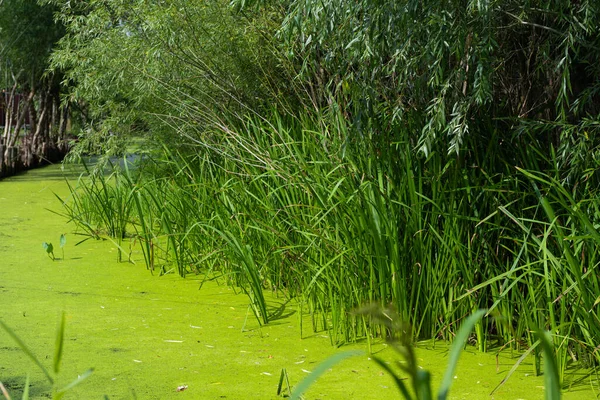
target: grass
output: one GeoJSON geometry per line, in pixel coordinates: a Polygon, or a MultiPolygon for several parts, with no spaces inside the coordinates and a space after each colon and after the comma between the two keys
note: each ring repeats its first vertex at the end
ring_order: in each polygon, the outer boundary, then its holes
{"type": "MultiPolygon", "coordinates": [[[[65,203],[68,216],[89,233],[103,231],[120,238],[128,228],[143,244],[146,267],[166,272],[220,274],[249,296],[250,307],[259,322],[266,324],[273,319],[262,294],[267,289],[286,299],[297,299],[310,316],[313,331],[328,331],[334,346],[363,339],[369,343],[386,332],[365,316],[350,313],[362,304],[393,305],[402,320],[410,324],[410,337],[453,339],[462,320],[479,308],[489,309],[485,317],[475,323],[475,340],[481,353],[496,345],[518,350],[534,347],[538,328],[549,330],[561,381],[568,365],[595,366],[600,359],[595,345],[600,341],[598,259],[600,242],[597,191],[591,180],[572,186],[560,180],[559,172],[540,173],[536,165],[553,160],[524,159],[522,168],[484,158],[466,167],[460,158],[433,152],[426,158],[416,157],[408,131],[402,140],[389,142],[371,132],[361,140],[338,115],[286,120],[275,113],[270,119],[252,118],[221,123],[219,129],[209,132],[185,125],[187,135],[196,135],[197,148],[166,148],[138,170],[115,170],[107,180],[100,174],[72,189],[72,203],[65,203]]],[[[541,351],[533,350],[537,366],[541,365],[541,351]]]]}
{"type": "Polygon", "coordinates": [[[135,194],[132,182],[126,181],[126,177],[111,164],[107,167],[112,171],[107,177],[104,168],[89,169],[83,161],[83,167],[85,171],[80,177],[75,188],[67,179],[72,196],[67,200],[57,195],[56,197],[64,206],[64,215],[71,221],[76,222],[83,232],[78,233],[86,238],[82,240],[106,238],[112,241],[118,248],[117,260],[122,261],[123,246],[123,240],[126,236],[127,226],[131,221],[131,215],[133,207],[133,198],[135,194]]]}

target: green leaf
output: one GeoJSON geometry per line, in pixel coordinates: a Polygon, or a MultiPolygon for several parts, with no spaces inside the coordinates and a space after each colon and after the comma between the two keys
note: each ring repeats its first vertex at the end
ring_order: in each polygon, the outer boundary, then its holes
{"type": "Polygon", "coordinates": [[[284,388],[283,386],[284,382],[286,383],[288,394],[291,394],[291,392],[288,375],[286,370],[284,367],[281,371],[280,378],[278,384],[277,392],[277,396],[280,396],[282,393],[284,388]]]}
{"type": "Polygon", "coordinates": [[[53,247],[52,243],[43,242],[43,248],[45,249],[46,253],[54,259],[53,248],[53,247]]]}
{"type": "Polygon", "coordinates": [[[54,398],[56,400],[58,400],[63,397],[66,393],[66,392],[70,390],[81,383],[90,376],[91,376],[95,369],[91,368],[90,368],[82,374],[77,377],[77,379],[76,379],[66,386],[55,393],[54,398]]]}
{"type": "Polygon", "coordinates": [[[66,236],[65,234],[61,234],[60,239],[60,248],[63,248],[66,244],[66,236]]]}
{"type": "Polygon", "coordinates": [[[60,364],[62,357],[64,341],[65,319],[64,311],[61,315],[60,321],[58,326],[56,335],[55,340],[55,351],[54,355],[53,364],[54,372],[57,374],[60,368],[60,364]]]}
{"type": "Polygon", "coordinates": [[[26,378],[25,386],[24,387],[22,396],[22,400],[28,400],[29,398],[29,392],[30,380],[29,373],[26,378]]]}
{"type": "Polygon", "coordinates": [[[376,363],[383,369],[387,372],[394,381],[398,389],[404,397],[405,400],[412,400],[412,397],[409,392],[406,386],[402,380],[403,378],[395,373],[384,361],[375,356],[372,356],[372,360],[376,363]]]}
{"type": "Polygon", "coordinates": [[[361,351],[354,350],[335,354],[324,361],[317,366],[312,373],[298,384],[293,393],[290,400],[298,400],[303,393],[322,375],[329,369],[333,366],[339,363],[347,358],[364,354],[365,353],[361,351]]]}
{"type": "Polygon", "coordinates": [[[417,398],[420,400],[432,400],[431,385],[431,376],[429,371],[417,370],[415,378],[416,379],[415,386],[417,390],[417,398]]]}
{"type": "Polygon", "coordinates": [[[486,312],[486,310],[479,310],[468,317],[466,321],[462,325],[457,334],[450,352],[449,362],[444,375],[438,394],[438,399],[443,400],[447,397],[451,384],[452,384],[454,372],[462,349],[466,342],[474,326],[483,316],[486,312]]]}
{"type": "Polygon", "coordinates": [[[560,378],[553,347],[551,335],[546,331],[538,331],[534,333],[540,341],[544,355],[544,369],[545,393],[545,400],[561,400],[560,378]]]}

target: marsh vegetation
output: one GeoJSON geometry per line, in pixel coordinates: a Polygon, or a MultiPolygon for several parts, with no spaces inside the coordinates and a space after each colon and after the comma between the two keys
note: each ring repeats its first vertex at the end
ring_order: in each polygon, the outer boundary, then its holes
{"type": "Polygon", "coordinates": [[[481,308],[488,311],[475,325],[473,341],[481,352],[496,349],[531,352],[536,374],[541,372],[542,358],[535,331],[549,331],[560,381],[571,365],[595,368],[600,360],[599,276],[600,218],[599,63],[600,34],[597,22],[600,11],[593,2],[441,1],[226,1],[194,2],[178,0],[155,4],[114,1],[49,1],[65,31],[50,57],[50,69],[64,74],[68,104],[79,104],[79,140],[70,157],[99,151],[108,159],[123,152],[132,137],[143,154],[134,168],[126,162],[106,173],[102,162],[60,199],[66,216],[89,238],[107,238],[118,247],[120,261],[129,251],[123,241],[133,239],[141,248],[146,268],[156,274],[219,276],[248,296],[250,308],[259,324],[268,324],[276,317],[265,301],[266,291],[299,303],[298,312],[310,315],[309,329],[328,332],[333,346],[364,340],[368,346],[387,332],[367,315],[353,312],[367,303],[393,308],[408,325],[410,338],[453,340],[462,321],[481,308]]]}

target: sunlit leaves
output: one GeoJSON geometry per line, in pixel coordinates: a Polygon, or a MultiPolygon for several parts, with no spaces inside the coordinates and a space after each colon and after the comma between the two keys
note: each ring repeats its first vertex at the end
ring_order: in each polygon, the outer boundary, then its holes
{"type": "Polygon", "coordinates": [[[118,139],[137,134],[173,144],[183,142],[181,132],[191,133],[193,129],[182,129],[184,125],[211,125],[215,120],[207,116],[216,110],[249,107],[254,108],[265,102],[272,87],[265,84],[276,69],[266,67],[268,63],[275,65],[276,60],[269,58],[262,25],[255,23],[255,17],[234,12],[226,1],[198,2],[193,4],[184,0],[165,2],[143,2],[113,0],[84,2],[60,2],[62,9],[61,18],[67,26],[68,34],[61,42],[61,47],[53,56],[53,67],[67,70],[67,81],[74,83],[70,96],[72,100],[82,102],[84,106],[86,130],[82,130],[79,150],[118,153],[124,144],[118,139]]]}
{"type": "MultiPolygon", "coordinates": [[[[473,0],[465,2],[431,0],[387,2],[375,1],[293,0],[278,36],[286,43],[287,54],[296,61],[298,76],[313,88],[313,101],[321,105],[330,104],[332,98],[347,109],[349,118],[360,135],[364,126],[377,125],[377,121],[391,119],[397,124],[415,126],[419,133],[413,146],[427,154],[436,149],[455,154],[473,149],[490,131],[490,125],[500,124],[508,140],[512,130],[521,120],[537,119],[570,121],[573,111],[570,104],[576,104],[578,114],[582,109],[598,111],[589,93],[599,88],[597,61],[591,61],[598,50],[598,26],[590,23],[590,17],[600,12],[593,2],[573,2],[565,0],[548,3],[536,1],[524,5],[515,1],[473,0]],[[573,70],[589,70],[583,75],[573,75],[573,70]]],[[[566,139],[560,139],[560,145],[584,155],[566,139]]],[[[552,138],[557,139],[561,131],[553,129],[552,138]]]]}

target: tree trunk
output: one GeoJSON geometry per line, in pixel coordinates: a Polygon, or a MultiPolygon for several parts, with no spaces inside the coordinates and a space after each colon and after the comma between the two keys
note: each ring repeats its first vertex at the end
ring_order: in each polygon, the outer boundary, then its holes
{"type": "Polygon", "coordinates": [[[37,113],[35,103],[34,101],[33,101],[29,103],[29,110],[30,128],[30,132],[34,132],[36,130],[37,126],[37,113]]]}
{"type": "Polygon", "coordinates": [[[2,138],[5,145],[9,139],[9,134],[11,130],[12,125],[14,102],[17,87],[17,83],[16,81],[8,96],[6,103],[5,118],[5,125],[3,134],[2,138]]]}
{"type": "MultiPolygon", "coordinates": [[[[48,100],[46,95],[42,95],[40,101],[40,115],[36,125],[37,125],[30,144],[31,148],[30,149],[32,159],[34,155],[42,156],[37,158],[41,158],[45,155],[39,153],[42,151],[41,141],[44,137],[47,130],[47,123],[46,123],[48,111],[48,100]]],[[[33,160],[30,161],[33,163],[33,160]]]]}
{"type": "Polygon", "coordinates": [[[60,124],[58,131],[58,138],[57,140],[58,146],[62,154],[66,153],[68,145],[66,138],[66,133],[67,125],[69,117],[69,107],[66,105],[62,108],[60,124]]]}
{"type": "Polygon", "coordinates": [[[58,129],[59,119],[60,103],[59,99],[55,96],[52,96],[52,111],[50,125],[50,132],[52,137],[52,133],[55,133],[58,129]]]}
{"type": "Polygon", "coordinates": [[[4,150],[4,146],[1,142],[0,145],[0,178],[4,176],[5,174],[4,150]]]}
{"type": "Polygon", "coordinates": [[[17,142],[22,126],[26,116],[29,112],[29,106],[32,101],[35,94],[34,90],[31,90],[26,101],[24,106],[22,108],[11,137],[9,139],[8,146],[15,146],[17,142]]]}
{"type": "Polygon", "coordinates": [[[7,175],[12,175],[17,172],[19,164],[19,149],[15,147],[7,147],[5,153],[5,167],[7,175]]]}

